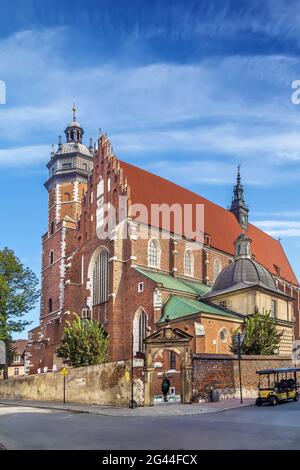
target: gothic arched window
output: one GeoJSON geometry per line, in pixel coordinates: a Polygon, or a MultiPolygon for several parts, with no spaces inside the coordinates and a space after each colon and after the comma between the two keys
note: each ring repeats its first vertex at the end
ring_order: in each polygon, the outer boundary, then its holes
{"type": "Polygon", "coordinates": [[[186,250],[184,254],[184,274],[188,276],[192,276],[194,275],[193,270],[193,265],[194,263],[193,254],[191,250],[186,250]]]}
{"type": "Polygon", "coordinates": [[[151,239],[148,244],[148,266],[153,267],[160,267],[160,248],[159,243],[157,240],[153,239],[151,239]]]}
{"type": "Polygon", "coordinates": [[[222,264],[220,260],[218,258],[214,260],[213,267],[213,279],[214,283],[215,281],[221,272],[222,270],[222,264]]]}
{"type": "Polygon", "coordinates": [[[52,299],[51,297],[48,301],[48,313],[52,313],[53,309],[53,304],[52,299]]]}
{"type": "Polygon", "coordinates": [[[109,275],[109,254],[106,249],[102,249],[99,254],[96,260],[93,271],[93,304],[94,306],[108,301],[109,275]]]}
{"type": "Polygon", "coordinates": [[[144,340],[146,336],[147,322],[147,315],[145,311],[141,308],[136,312],[133,323],[133,335],[134,347],[133,345],[134,352],[134,356],[138,352],[144,353],[145,349],[144,340]]]}

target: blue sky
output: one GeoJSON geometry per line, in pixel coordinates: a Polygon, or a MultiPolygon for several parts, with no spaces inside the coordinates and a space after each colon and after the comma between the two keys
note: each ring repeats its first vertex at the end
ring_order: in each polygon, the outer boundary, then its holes
{"type": "MultiPolygon", "coordinates": [[[[300,178],[300,107],[291,103],[291,83],[300,77],[300,12],[296,1],[266,0],[262,1],[140,0],[97,1],[25,0],[13,2],[0,0],[0,79],[5,81],[7,88],[7,104],[0,106],[0,178],[1,218],[0,247],[7,245],[15,250],[17,255],[39,275],[40,271],[40,238],[47,228],[47,194],[43,184],[47,177],[45,166],[49,158],[52,143],[56,144],[71,116],[72,103],[76,100],[79,119],[85,130],[86,142],[90,136],[96,138],[100,127],[107,133],[119,157],[181,184],[226,207],[230,202],[237,163],[241,164],[247,199],[250,207],[250,219],[275,237],[280,237],[296,273],[300,279],[300,214],[298,189],[300,178]]],[[[38,319],[38,308],[29,315],[36,326],[38,319]]]]}

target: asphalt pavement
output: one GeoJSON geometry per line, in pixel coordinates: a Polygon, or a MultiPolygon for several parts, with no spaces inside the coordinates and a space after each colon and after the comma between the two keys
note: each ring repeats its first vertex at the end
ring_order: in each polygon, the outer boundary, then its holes
{"type": "Polygon", "coordinates": [[[108,416],[8,405],[0,405],[0,444],[7,449],[47,449],[51,450],[66,449],[82,450],[87,449],[103,450],[164,449],[168,450],[181,449],[188,450],[201,449],[300,449],[300,403],[289,402],[274,407],[266,406],[260,407],[250,406],[214,413],[181,416],[147,417],[108,416]]]}

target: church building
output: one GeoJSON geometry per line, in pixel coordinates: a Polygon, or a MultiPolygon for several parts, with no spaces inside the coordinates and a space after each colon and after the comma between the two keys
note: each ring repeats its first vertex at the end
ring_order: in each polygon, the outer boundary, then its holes
{"type": "MultiPolygon", "coordinates": [[[[100,322],[109,336],[109,360],[122,360],[131,358],[132,338],[135,357],[143,358],[145,336],[168,322],[188,332],[193,338],[191,344],[194,353],[230,354],[230,332],[240,326],[246,316],[257,312],[270,311],[283,335],[278,354],[291,354],[292,339],[299,338],[299,315],[300,297],[299,284],[280,242],[250,223],[239,168],[230,209],[225,209],[195,193],[151,173],[120,160],[114,153],[110,142],[105,134],[101,133],[95,145],[91,139],[87,147],[83,141],[84,131],[77,120],[75,107],[73,118],[65,131],[65,142],[59,137],[58,149],[52,152],[48,166],[49,174],[45,186],[48,192],[48,228],[42,239],[41,306],[39,326],[29,332],[27,357],[30,374],[59,369],[62,364],[55,354],[61,340],[65,324],[77,315],[100,322]],[[162,212],[167,208],[182,209],[185,219],[187,206],[194,226],[196,207],[203,207],[203,227],[189,233],[176,224],[173,216],[166,218],[162,212]],[[154,206],[160,215],[148,220],[154,206]],[[115,223],[111,224],[112,216],[105,217],[113,208],[115,223]]],[[[170,356],[170,367],[175,365],[176,359],[170,356]]]]}

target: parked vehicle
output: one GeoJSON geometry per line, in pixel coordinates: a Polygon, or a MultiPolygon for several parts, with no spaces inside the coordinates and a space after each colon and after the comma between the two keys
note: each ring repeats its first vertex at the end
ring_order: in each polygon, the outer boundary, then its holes
{"type": "Polygon", "coordinates": [[[298,401],[299,396],[298,392],[299,384],[297,380],[297,373],[300,373],[300,368],[280,368],[276,369],[259,370],[255,372],[259,375],[258,396],[256,400],[256,405],[258,406],[267,403],[273,406],[277,405],[278,403],[291,400],[298,401]]]}

